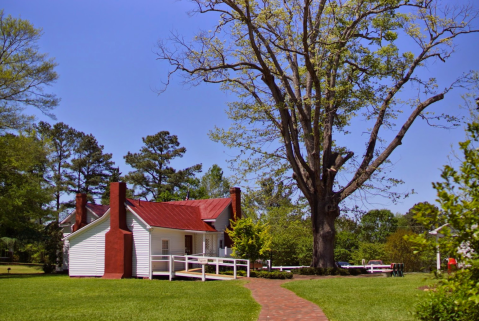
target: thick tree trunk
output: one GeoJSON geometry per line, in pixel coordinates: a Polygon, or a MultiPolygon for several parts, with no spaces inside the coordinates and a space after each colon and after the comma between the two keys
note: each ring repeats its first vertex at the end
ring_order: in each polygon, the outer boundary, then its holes
{"type": "Polygon", "coordinates": [[[313,235],[314,239],[313,244],[313,253],[312,266],[315,267],[328,268],[335,267],[334,254],[334,247],[336,231],[335,228],[335,221],[339,214],[339,207],[336,205],[332,205],[328,202],[322,201],[318,201],[315,206],[311,206],[312,214],[312,219],[313,235]]]}

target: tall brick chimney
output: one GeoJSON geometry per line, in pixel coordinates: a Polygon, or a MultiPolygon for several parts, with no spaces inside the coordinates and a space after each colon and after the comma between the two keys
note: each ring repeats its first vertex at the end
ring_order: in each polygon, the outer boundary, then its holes
{"type": "Polygon", "coordinates": [[[77,195],[76,193],[76,204],[75,219],[75,223],[72,228],[72,232],[74,232],[83,227],[87,225],[87,211],[86,207],[87,199],[87,195],[82,193],[78,193],[77,195]]]}
{"type": "Polygon", "coordinates": [[[237,219],[241,219],[242,215],[241,214],[241,191],[239,187],[234,187],[230,188],[230,197],[232,200],[232,218],[235,222],[237,219]]]}
{"type": "Polygon", "coordinates": [[[126,210],[125,206],[126,196],[126,184],[121,182],[116,182],[110,184],[110,229],[105,236],[105,266],[103,278],[114,279],[128,278],[132,277],[132,261],[133,233],[127,228],[126,219],[126,210]]]}
{"type": "MultiPolygon", "coordinates": [[[[240,188],[236,187],[231,187],[230,190],[230,197],[232,201],[231,206],[232,213],[231,214],[231,220],[235,221],[239,219],[241,219],[241,192],[240,188]]],[[[233,242],[227,232],[225,230],[224,235],[224,243],[226,247],[231,247],[233,246],[233,242]]],[[[228,224],[228,229],[230,229],[232,224],[228,224]]]]}

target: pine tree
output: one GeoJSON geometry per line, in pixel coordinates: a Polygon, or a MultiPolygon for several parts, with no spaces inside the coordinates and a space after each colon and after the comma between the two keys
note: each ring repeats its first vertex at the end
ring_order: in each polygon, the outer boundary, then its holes
{"type": "Polygon", "coordinates": [[[55,204],[57,215],[61,212],[63,208],[61,200],[61,196],[70,192],[69,189],[73,184],[68,174],[69,172],[70,160],[76,143],[78,139],[79,134],[76,130],[61,122],[52,126],[45,122],[41,122],[35,127],[48,150],[49,154],[48,161],[48,167],[49,171],[48,176],[48,180],[53,189],[55,204]]]}
{"type": "Polygon", "coordinates": [[[182,157],[186,152],[186,148],[181,147],[176,135],[172,135],[167,131],[162,131],[156,134],[142,138],[144,144],[139,153],[133,153],[129,152],[124,158],[127,164],[134,168],[135,170],[127,174],[125,178],[128,183],[133,185],[138,196],[148,200],[167,201],[179,198],[175,195],[180,191],[186,191],[188,185],[194,177],[196,173],[201,172],[202,164],[197,164],[182,170],[177,170],[170,166],[170,162],[175,158],[182,157]]]}
{"type": "Polygon", "coordinates": [[[111,159],[113,154],[103,153],[104,145],[99,145],[95,137],[91,134],[87,135],[79,132],[78,140],[73,152],[73,158],[68,167],[71,171],[68,176],[72,183],[70,191],[78,193],[86,193],[90,201],[94,201],[93,196],[102,195],[106,188],[110,177],[114,171],[114,163],[111,159]]]}
{"type": "Polygon", "coordinates": [[[223,171],[220,166],[214,163],[208,170],[201,179],[199,188],[204,192],[206,198],[220,198],[227,197],[229,194],[230,183],[228,179],[223,176],[223,171]]]}

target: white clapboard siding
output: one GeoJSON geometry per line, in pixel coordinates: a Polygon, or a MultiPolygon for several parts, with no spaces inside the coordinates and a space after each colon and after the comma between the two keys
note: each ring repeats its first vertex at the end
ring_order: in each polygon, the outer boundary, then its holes
{"type": "Polygon", "coordinates": [[[98,219],[98,218],[99,217],[94,214],[89,210],[87,210],[87,224],[88,224],[98,219]]]}
{"type": "MultiPolygon", "coordinates": [[[[191,235],[192,234],[181,230],[168,229],[158,228],[152,228],[152,242],[151,247],[152,255],[162,255],[162,239],[169,240],[169,254],[181,255],[185,254],[185,234],[191,235]]],[[[167,270],[167,265],[163,262],[154,262],[153,267],[154,270],[167,270]]],[[[175,270],[183,269],[185,264],[176,262],[175,265],[175,270]]]]}
{"type": "Polygon", "coordinates": [[[194,251],[193,250],[194,254],[198,254],[203,253],[203,234],[195,234],[194,237],[194,246],[195,250],[194,251]]]}
{"type": "Polygon", "coordinates": [[[230,215],[230,208],[228,205],[216,219],[215,223],[214,224],[215,229],[220,232],[224,232],[228,226],[229,225],[230,215]]]}
{"type": "Polygon", "coordinates": [[[133,239],[132,268],[132,272],[133,276],[140,277],[149,277],[149,232],[147,228],[143,222],[135,215],[129,211],[127,211],[127,226],[133,233],[133,239]]]}
{"type": "Polygon", "coordinates": [[[217,234],[216,246],[218,249],[218,255],[220,255],[223,250],[224,253],[225,239],[224,232],[229,225],[231,216],[230,206],[227,206],[222,212],[216,219],[214,226],[216,230],[224,233],[221,233],[217,234]],[[220,242],[222,246],[220,249],[220,242]]]}
{"type": "Polygon", "coordinates": [[[69,276],[103,276],[104,272],[105,248],[105,235],[108,231],[110,226],[109,216],[107,219],[86,229],[78,234],[69,239],[70,244],[69,255],[69,276]]]}

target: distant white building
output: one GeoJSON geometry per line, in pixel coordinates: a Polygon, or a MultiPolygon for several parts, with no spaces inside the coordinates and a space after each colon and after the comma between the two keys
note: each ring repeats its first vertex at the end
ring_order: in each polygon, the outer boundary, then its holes
{"type": "MultiPolygon", "coordinates": [[[[439,238],[445,237],[443,236],[445,235],[440,232],[451,224],[447,223],[431,231],[427,234],[433,235],[436,237],[437,249],[436,251],[437,255],[437,270],[440,270],[441,266],[441,256],[439,248],[439,238]]],[[[471,256],[471,251],[470,244],[466,243],[463,242],[456,251],[462,255],[462,256],[466,258],[470,258],[471,256]]],[[[473,229],[477,229],[479,225],[474,225],[476,226],[472,226],[473,229]]],[[[450,229],[454,232],[452,228],[450,229]]]]}

